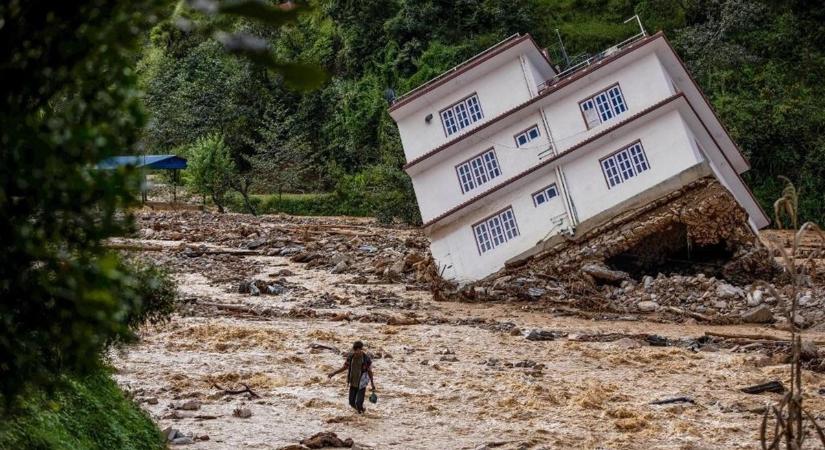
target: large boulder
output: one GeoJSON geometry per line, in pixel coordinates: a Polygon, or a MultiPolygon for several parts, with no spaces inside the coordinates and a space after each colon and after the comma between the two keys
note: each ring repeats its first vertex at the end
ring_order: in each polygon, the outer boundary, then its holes
{"type": "Polygon", "coordinates": [[[770,323],[774,321],[773,311],[767,305],[761,305],[743,312],[741,316],[742,321],[746,323],[770,323]]]}

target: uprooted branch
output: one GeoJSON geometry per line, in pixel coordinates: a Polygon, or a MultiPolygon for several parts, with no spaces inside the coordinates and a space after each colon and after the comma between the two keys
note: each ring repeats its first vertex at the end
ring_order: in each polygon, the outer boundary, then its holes
{"type": "Polygon", "coordinates": [[[238,390],[234,390],[226,389],[213,382],[212,385],[215,388],[221,391],[225,395],[236,395],[248,393],[253,398],[262,398],[258,394],[253,391],[248,385],[243,383],[238,383],[245,388],[238,390]]]}

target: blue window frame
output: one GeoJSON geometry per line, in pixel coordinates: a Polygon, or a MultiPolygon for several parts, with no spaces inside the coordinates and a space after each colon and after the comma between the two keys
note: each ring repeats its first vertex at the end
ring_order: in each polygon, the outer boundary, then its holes
{"type": "Polygon", "coordinates": [[[546,187],[539,191],[532,194],[533,204],[537,207],[547,202],[558,195],[557,187],[556,187],[555,183],[546,187]]]}
{"type": "Polygon", "coordinates": [[[612,119],[628,110],[620,86],[616,84],[607,89],[596,94],[580,102],[580,108],[588,129],[592,128],[612,119]]]}
{"type": "Polygon", "coordinates": [[[535,125],[530,128],[518,134],[514,137],[517,146],[521,147],[534,140],[538,139],[540,135],[539,129],[537,125],[535,125]]]}
{"type": "Polygon", "coordinates": [[[638,141],[624,148],[601,160],[600,162],[608,187],[611,188],[650,169],[650,166],[640,141],[638,141]]]}
{"type": "Polygon", "coordinates": [[[510,207],[489,217],[476,224],[472,227],[479,253],[482,254],[518,236],[519,232],[513,212],[511,207],[510,207]]]}
{"type": "Polygon", "coordinates": [[[490,149],[481,154],[470,159],[456,166],[456,170],[462,192],[465,193],[478,187],[501,175],[500,167],[494,150],[490,149]]]}
{"type": "Polygon", "coordinates": [[[472,94],[471,96],[445,109],[440,112],[442,123],[446,136],[454,134],[483,118],[483,114],[477,94],[472,94]]]}

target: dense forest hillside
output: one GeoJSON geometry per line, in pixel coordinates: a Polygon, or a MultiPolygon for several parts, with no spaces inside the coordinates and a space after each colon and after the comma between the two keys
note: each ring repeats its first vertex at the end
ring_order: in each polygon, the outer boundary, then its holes
{"type": "Polygon", "coordinates": [[[273,30],[247,21],[221,19],[220,27],[249,31],[266,39],[279,58],[319,64],[330,78],[318,90],[298,91],[285,87],[277,75],[225,53],[211,35],[189,31],[181,23],[202,23],[212,20],[177,5],[167,21],[155,26],[138,67],[150,120],[143,137],[143,146],[152,153],[191,152],[195,142],[206,135],[220,136],[240,173],[239,192],[333,192],[336,207],[415,222],[418,213],[408,178],[400,170],[404,157],[395,125],[386,112],[388,88],[401,94],[513,33],[531,33],[561,63],[556,28],[560,31],[569,55],[597,52],[636,33],[636,23],[623,24],[626,19],[638,13],[649,32],[665,31],[754,167],[745,177],[768,212],[783,186],[777,175],[787,175],[800,191],[800,219],[825,222],[825,171],[820,161],[825,155],[825,113],[820,105],[825,96],[825,6],[805,1],[706,0],[383,0],[345,1],[313,0],[296,24],[273,30]]]}

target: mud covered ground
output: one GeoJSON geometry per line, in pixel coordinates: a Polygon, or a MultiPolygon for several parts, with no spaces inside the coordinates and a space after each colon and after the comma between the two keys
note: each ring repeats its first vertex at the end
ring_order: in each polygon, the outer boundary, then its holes
{"type": "MultiPolygon", "coordinates": [[[[282,448],[323,430],[354,440],[357,447],[379,449],[675,449],[756,448],[761,413],[766,404],[778,402],[780,394],[745,395],[738,388],[773,380],[787,381],[789,369],[781,352],[768,345],[743,345],[702,337],[706,331],[783,336],[782,332],[763,326],[704,326],[694,322],[660,323],[655,316],[628,315],[621,320],[599,321],[541,301],[505,301],[479,304],[435,302],[415,277],[411,253],[427,253],[416,230],[381,228],[366,220],[308,219],[168,212],[142,214],[137,221],[141,231],[135,239],[118,241],[117,246],[172,268],[184,302],[169,324],[142,330],[140,342],[112,355],[118,381],[163,428],[171,426],[194,438],[193,449],[282,448]],[[342,354],[356,338],[364,341],[373,356],[379,402],[360,416],[347,407],[345,378],[327,379],[326,374],[343,364],[342,354]],[[684,396],[695,402],[652,406],[651,401],[684,396]],[[216,387],[239,391],[245,383],[257,396],[225,393],[216,387]],[[260,285],[261,295],[252,295],[243,283],[260,285]],[[232,411],[245,408],[253,414],[247,418],[236,417],[232,411]],[[296,254],[315,254],[306,262],[295,262],[296,254]],[[551,340],[529,340],[531,333],[551,340]]],[[[807,370],[805,377],[807,407],[817,415],[825,415],[825,375],[807,370]]],[[[825,332],[806,332],[807,339],[825,342],[825,332]]]]}

